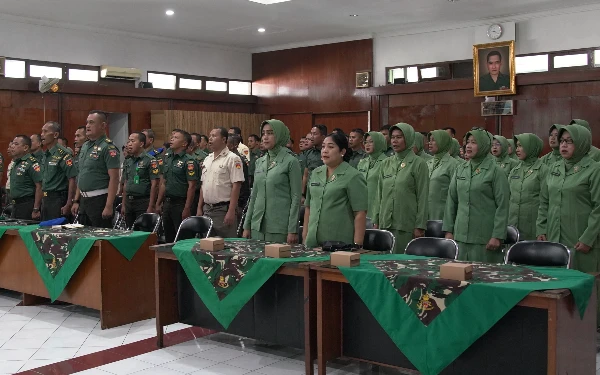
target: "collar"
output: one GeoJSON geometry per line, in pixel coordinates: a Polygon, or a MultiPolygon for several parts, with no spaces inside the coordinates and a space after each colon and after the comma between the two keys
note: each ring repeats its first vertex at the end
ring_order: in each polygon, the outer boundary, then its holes
{"type": "Polygon", "coordinates": [[[137,160],[141,158],[143,158],[144,155],[148,153],[144,150],[143,150],[137,155],[133,156],[133,158],[137,160]]]}
{"type": "Polygon", "coordinates": [[[230,152],[228,148],[229,147],[223,147],[225,148],[218,153],[220,154],[215,154],[213,151],[214,159],[215,159],[221,156],[225,156],[226,155],[230,152]]]}
{"type": "Polygon", "coordinates": [[[104,134],[94,141],[90,140],[87,141],[91,143],[92,144],[97,144],[103,141],[107,138],[106,134],[104,134]]]}
{"type": "Polygon", "coordinates": [[[183,157],[184,156],[187,154],[185,149],[183,150],[178,153],[175,153],[173,150],[173,156],[183,157]]]}
{"type": "Polygon", "coordinates": [[[48,154],[55,154],[59,148],[59,145],[57,141],[52,147],[47,149],[46,152],[48,154]]]}

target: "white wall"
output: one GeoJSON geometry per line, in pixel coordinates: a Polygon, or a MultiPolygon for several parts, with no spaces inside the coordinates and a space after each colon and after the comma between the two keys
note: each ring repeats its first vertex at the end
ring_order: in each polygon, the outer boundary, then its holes
{"type": "MultiPolygon", "coordinates": [[[[49,25],[40,25],[15,19],[11,16],[0,15],[0,56],[56,62],[89,65],[109,65],[121,67],[133,67],[145,71],[157,71],[214,77],[249,80],[252,78],[251,55],[250,51],[238,50],[225,47],[200,45],[191,43],[155,40],[117,33],[106,33],[85,29],[72,29],[56,27],[49,25]]],[[[147,79],[144,72],[143,80],[147,79]]]]}

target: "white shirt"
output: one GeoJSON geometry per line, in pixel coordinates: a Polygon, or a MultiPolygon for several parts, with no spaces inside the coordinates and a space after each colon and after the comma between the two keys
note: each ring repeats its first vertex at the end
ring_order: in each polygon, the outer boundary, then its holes
{"type": "Polygon", "coordinates": [[[250,156],[250,152],[248,147],[242,143],[240,142],[237,149],[240,155],[243,155],[248,160],[250,159],[249,154],[250,156]]]}
{"type": "Polygon", "coordinates": [[[213,204],[230,201],[233,183],[240,182],[244,182],[244,177],[242,161],[237,155],[231,152],[226,146],[216,157],[214,152],[208,155],[202,164],[201,178],[202,182],[202,191],[204,202],[209,204],[213,204]]]}

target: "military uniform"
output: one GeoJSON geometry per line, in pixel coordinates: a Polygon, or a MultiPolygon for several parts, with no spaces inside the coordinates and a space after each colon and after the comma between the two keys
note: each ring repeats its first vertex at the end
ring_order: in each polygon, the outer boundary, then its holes
{"type": "Polygon", "coordinates": [[[368,207],[366,182],[361,173],[346,162],[342,162],[334,171],[331,176],[327,179],[327,167],[324,165],[315,169],[312,174],[308,183],[305,204],[310,210],[307,232],[305,243],[306,247],[316,247],[327,241],[339,241],[349,244],[354,244],[354,226],[355,212],[366,211],[368,207]]]}
{"type": "Polygon", "coordinates": [[[68,202],[69,180],[77,176],[77,170],[72,157],[66,148],[57,143],[52,148],[46,151],[42,159],[44,163],[42,167],[43,173],[43,180],[42,184],[43,194],[41,212],[41,217],[42,221],[54,219],[63,216],[61,210],[68,202]]]}
{"type": "MultiPolygon", "coordinates": [[[[249,168],[248,172],[250,176],[254,176],[255,170],[255,166],[257,159],[261,157],[261,153],[260,149],[257,147],[252,150],[250,150],[249,167],[249,168]]],[[[300,157],[300,155],[297,156],[300,157]]]]}
{"type": "Polygon", "coordinates": [[[35,201],[36,184],[42,182],[42,173],[40,165],[32,154],[27,154],[18,159],[12,159],[15,163],[10,173],[11,179],[11,188],[10,192],[11,198],[11,202],[14,206],[13,210],[12,217],[18,219],[31,220],[35,201]]]}
{"type": "Polygon", "coordinates": [[[192,202],[191,211],[194,215],[197,211],[199,199],[201,184],[200,175],[201,167],[205,159],[208,155],[202,150],[198,148],[191,156],[195,159],[198,170],[198,173],[196,174],[197,178],[196,190],[195,192],[194,201],[192,202]]]}
{"type": "MultiPolygon", "coordinates": [[[[182,215],[185,207],[189,185],[188,181],[197,181],[199,169],[194,157],[189,155],[184,151],[177,153],[171,152],[170,156],[165,159],[163,166],[163,175],[165,186],[165,195],[163,207],[163,222],[166,242],[173,242],[178,229],[182,221],[182,215]]],[[[193,214],[190,205],[190,213],[193,214]]]]}
{"type": "Polygon", "coordinates": [[[360,149],[356,151],[353,150],[349,161],[348,162],[352,167],[357,168],[359,163],[362,159],[366,158],[367,156],[366,152],[362,149],[360,149]]]}
{"type": "Polygon", "coordinates": [[[484,91],[491,91],[506,90],[510,89],[510,81],[509,76],[501,73],[500,72],[495,82],[489,73],[484,75],[480,76],[479,85],[479,91],[483,92],[484,91]]]}
{"type": "Polygon", "coordinates": [[[414,129],[408,124],[401,123],[390,127],[390,135],[396,128],[402,131],[407,145],[406,149],[384,160],[380,168],[377,192],[374,205],[373,223],[381,229],[387,230],[393,233],[396,239],[394,253],[403,253],[407,245],[413,238],[415,229],[426,229],[428,208],[429,177],[426,162],[421,158],[414,154],[411,146],[414,142],[414,129]]]}
{"type": "Polygon", "coordinates": [[[360,161],[357,167],[358,171],[362,174],[366,181],[367,187],[368,208],[367,213],[367,217],[372,218],[373,212],[373,207],[377,190],[380,166],[384,160],[388,158],[384,151],[386,147],[386,142],[384,137],[381,133],[375,132],[370,132],[365,134],[365,138],[368,135],[373,141],[374,147],[374,151],[365,158],[360,161]]]}
{"type": "Polygon", "coordinates": [[[317,147],[314,147],[306,151],[306,155],[305,153],[306,160],[306,164],[305,168],[307,168],[310,176],[313,170],[320,166],[324,165],[323,164],[321,157],[321,150],[316,148],[317,147]]]}
{"type": "Polygon", "coordinates": [[[84,143],[79,154],[78,177],[78,185],[81,195],[81,201],[79,211],[80,223],[102,228],[112,228],[112,219],[106,219],[102,218],[102,213],[106,205],[108,194],[108,189],[110,178],[108,172],[109,169],[120,169],[120,160],[119,151],[110,139],[104,135],[94,141],[89,140],[84,143]]]}
{"type": "Polygon", "coordinates": [[[389,144],[385,152],[385,155],[389,157],[394,155],[395,153],[393,149],[389,144]]]}
{"type": "Polygon", "coordinates": [[[45,164],[44,161],[45,154],[42,148],[40,147],[37,152],[32,153],[32,155],[42,167],[43,168],[45,164]]]}
{"type": "Polygon", "coordinates": [[[160,178],[158,160],[143,150],[138,156],[132,156],[126,160],[123,177],[124,187],[123,203],[125,207],[125,217],[127,228],[131,228],[137,217],[147,212],[150,202],[150,196],[152,181],[160,178]]]}
{"type": "Polygon", "coordinates": [[[497,166],[498,165],[502,171],[503,170],[507,177],[510,173],[510,172],[520,161],[512,159],[508,156],[508,142],[506,138],[502,136],[494,136],[494,139],[498,141],[501,145],[501,154],[497,157],[495,157],[497,166]]]}
{"type": "Polygon", "coordinates": [[[460,162],[451,156],[448,152],[453,144],[452,139],[445,130],[436,130],[430,133],[438,147],[438,151],[427,163],[430,181],[429,186],[428,209],[428,216],[429,220],[443,220],[448,194],[448,190],[451,180],[460,162]]]}
{"type": "MultiPolygon", "coordinates": [[[[588,155],[591,159],[597,162],[600,162],[600,149],[592,145],[591,144],[590,149],[588,155]]],[[[580,119],[575,119],[570,122],[571,125],[575,124],[580,125],[586,128],[590,133],[591,135],[592,131],[592,130],[588,122],[588,121],[580,119]]]]}
{"type": "Polygon", "coordinates": [[[265,156],[256,161],[255,182],[252,191],[244,224],[244,230],[251,230],[251,237],[255,239],[283,243],[287,242],[287,234],[297,234],[302,179],[301,181],[300,168],[298,160],[287,152],[285,146],[289,137],[289,130],[280,120],[270,120],[266,122],[272,127],[275,137],[276,146],[265,156]]]}
{"type": "Polygon", "coordinates": [[[421,133],[417,132],[415,132],[415,140],[413,146],[414,147],[416,147],[417,151],[415,154],[421,158],[426,162],[432,158],[432,156],[428,154],[424,151],[424,137],[421,133]]]}
{"type": "MultiPolygon", "coordinates": [[[[547,154],[541,157],[542,163],[548,167],[548,168],[552,167],[555,163],[563,160],[563,159],[560,153],[560,144],[558,147],[547,154]]],[[[559,132],[565,126],[563,125],[553,124],[555,125],[552,125],[549,131],[549,135],[556,128],[559,132]]]]}
{"type": "Polygon", "coordinates": [[[455,159],[459,161],[465,161],[461,158],[460,157],[460,149],[461,147],[459,141],[454,138],[452,138],[452,145],[449,151],[449,154],[455,159]]]}

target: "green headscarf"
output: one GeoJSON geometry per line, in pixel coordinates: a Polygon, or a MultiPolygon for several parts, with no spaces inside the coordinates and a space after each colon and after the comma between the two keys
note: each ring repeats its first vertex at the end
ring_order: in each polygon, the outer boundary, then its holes
{"type": "Polygon", "coordinates": [[[385,137],[382,133],[373,131],[374,132],[369,132],[365,134],[365,138],[367,135],[373,140],[374,150],[372,153],[368,155],[370,162],[376,161],[383,152],[387,150],[387,143],[385,137]]]}
{"type": "Polygon", "coordinates": [[[274,159],[278,154],[282,147],[285,147],[288,142],[290,138],[290,133],[287,127],[282,121],[274,119],[264,121],[261,125],[261,134],[265,125],[268,124],[272,127],[274,133],[275,139],[275,145],[272,149],[268,150],[269,159],[274,159]]]}
{"type": "Polygon", "coordinates": [[[424,135],[419,132],[415,132],[414,139],[413,147],[416,147],[417,149],[416,155],[417,154],[418,155],[423,151],[424,147],[424,135]]]}
{"type": "Polygon", "coordinates": [[[460,155],[460,144],[458,140],[454,138],[452,138],[452,144],[449,151],[451,156],[455,158],[459,157],[460,155]]]}
{"type": "Polygon", "coordinates": [[[513,142],[516,144],[518,142],[520,143],[526,154],[526,158],[523,160],[523,164],[528,166],[534,163],[538,158],[543,148],[543,142],[541,138],[534,134],[530,133],[526,133],[514,136],[513,142]]]}
{"type": "Polygon", "coordinates": [[[492,136],[489,132],[481,129],[476,129],[469,131],[466,135],[467,141],[469,136],[473,136],[478,146],[478,152],[469,161],[471,164],[472,168],[476,168],[482,162],[483,162],[486,157],[491,156],[490,151],[491,150],[492,136]]]}
{"type": "Polygon", "coordinates": [[[592,130],[590,126],[588,121],[581,119],[573,119],[570,123],[569,125],[579,125],[585,127],[591,134],[592,132],[592,130]]]}
{"type": "Polygon", "coordinates": [[[505,137],[498,135],[494,136],[495,141],[496,140],[500,143],[501,147],[501,152],[499,156],[497,156],[497,159],[503,159],[507,156],[508,152],[508,141],[505,137]]]}
{"type": "Polygon", "coordinates": [[[559,140],[564,132],[568,132],[572,138],[575,148],[573,155],[570,159],[565,159],[565,164],[568,170],[580,161],[585,156],[589,153],[591,146],[592,135],[588,129],[581,125],[568,125],[559,130],[559,140]]]}
{"type": "Polygon", "coordinates": [[[438,151],[436,152],[434,156],[436,159],[440,159],[451,150],[453,144],[452,140],[454,139],[444,130],[433,130],[430,134],[434,139],[438,147],[438,151]]]}
{"type": "Polygon", "coordinates": [[[406,147],[403,151],[395,153],[395,156],[401,159],[404,159],[408,153],[408,152],[412,152],[412,146],[415,141],[415,133],[414,129],[411,125],[404,123],[399,123],[389,128],[390,140],[392,135],[393,130],[397,129],[402,131],[404,138],[406,147]]]}
{"type": "MultiPolygon", "coordinates": [[[[549,136],[555,128],[556,129],[557,129],[560,135],[560,133],[561,129],[564,128],[565,125],[555,124],[553,124],[549,130],[549,136]]],[[[556,155],[560,155],[560,144],[559,142],[559,146],[555,148],[553,148],[552,153],[556,155]]]]}
{"type": "Polygon", "coordinates": [[[515,139],[508,139],[507,141],[509,145],[510,149],[511,147],[512,152],[508,153],[509,157],[514,158],[516,155],[516,144],[514,140],[515,139]]]}

